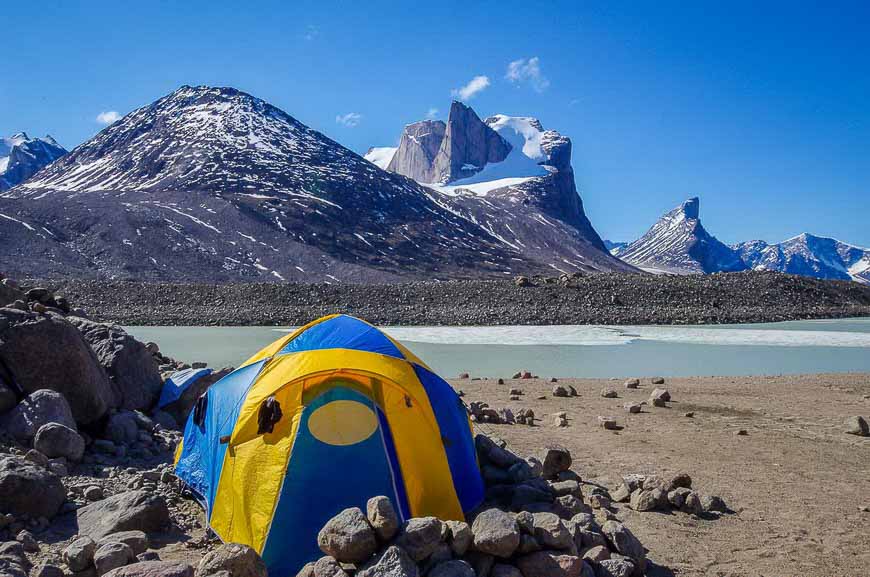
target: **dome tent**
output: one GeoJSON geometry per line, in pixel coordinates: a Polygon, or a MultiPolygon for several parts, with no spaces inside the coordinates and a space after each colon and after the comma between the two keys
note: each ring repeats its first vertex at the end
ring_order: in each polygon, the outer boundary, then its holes
{"type": "Polygon", "coordinates": [[[204,506],[209,525],[223,541],[248,544],[262,555],[272,577],[294,576],[304,563],[321,555],[316,544],[317,531],[337,512],[351,506],[364,507],[371,496],[388,495],[402,518],[426,516],[460,520],[483,500],[483,484],[477,464],[471,425],[463,405],[455,390],[402,345],[368,323],[346,315],[332,315],[313,322],[266,347],[214,385],[198,401],[186,424],[183,439],[176,456],[176,475],[194,491],[204,506]]]}

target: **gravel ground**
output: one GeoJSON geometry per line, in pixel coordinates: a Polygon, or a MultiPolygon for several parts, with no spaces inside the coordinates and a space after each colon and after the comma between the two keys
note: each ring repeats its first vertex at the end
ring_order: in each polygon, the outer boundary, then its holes
{"type": "Polygon", "coordinates": [[[161,284],[124,281],[27,281],[22,284],[49,286],[86,310],[92,318],[129,325],[299,325],[326,314],[341,312],[355,315],[376,324],[407,325],[700,324],[766,322],[801,319],[870,316],[870,287],[843,281],[829,281],[765,272],[747,272],[701,276],[662,276],[627,274],[603,274],[573,277],[529,279],[530,286],[518,286],[514,280],[487,281],[425,282],[375,285],[283,284],[161,284]]]}

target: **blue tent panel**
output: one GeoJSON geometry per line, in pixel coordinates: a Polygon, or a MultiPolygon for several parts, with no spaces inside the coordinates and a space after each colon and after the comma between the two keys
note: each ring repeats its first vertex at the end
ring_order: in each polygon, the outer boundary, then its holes
{"type": "Polygon", "coordinates": [[[206,368],[200,369],[187,369],[176,372],[165,381],[157,407],[161,408],[179,399],[184,392],[195,382],[202,377],[211,374],[213,370],[206,368]]]}
{"type": "Polygon", "coordinates": [[[281,355],[305,351],[341,348],[377,353],[397,358],[404,359],[403,355],[396,345],[379,330],[356,318],[344,315],[340,315],[319,323],[311,327],[286,344],[277,354],[281,355]]]}

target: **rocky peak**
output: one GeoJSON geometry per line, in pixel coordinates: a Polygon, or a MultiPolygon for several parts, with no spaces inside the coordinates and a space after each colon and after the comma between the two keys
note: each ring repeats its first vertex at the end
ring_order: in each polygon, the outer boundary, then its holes
{"type": "Polygon", "coordinates": [[[405,175],[419,182],[434,182],[438,180],[438,176],[435,171],[435,159],[439,152],[448,126],[443,121],[437,120],[424,120],[407,125],[404,129],[401,137],[400,144],[386,170],[405,175]]]}
{"type": "Polygon", "coordinates": [[[699,219],[699,197],[693,197],[688,199],[683,203],[679,209],[685,217],[686,219],[697,220],[699,219]]]}
{"type": "Polygon", "coordinates": [[[15,134],[8,138],[0,138],[0,191],[6,190],[28,179],[41,169],[68,152],[50,136],[32,139],[23,131],[15,134]]]}
{"type": "Polygon", "coordinates": [[[445,136],[435,160],[435,172],[439,176],[438,181],[445,184],[455,180],[466,178],[480,171],[489,163],[497,163],[505,160],[512,148],[508,142],[479,118],[472,108],[458,101],[453,101],[449,113],[445,136]]]}

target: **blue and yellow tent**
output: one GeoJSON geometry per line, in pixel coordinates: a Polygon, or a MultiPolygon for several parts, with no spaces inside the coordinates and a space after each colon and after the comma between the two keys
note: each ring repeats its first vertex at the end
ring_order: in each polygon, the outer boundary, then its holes
{"type": "Polygon", "coordinates": [[[202,500],[210,527],[224,541],[248,544],[262,555],[272,577],[294,576],[304,563],[320,556],[315,537],[324,523],[341,510],[355,505],[364,509],[367,500],[374,495],[388,495],[403,518],[426,516],[460,520],[483,500],[483,485],[476,459],[472,431],[465,408],[454,390],[405,347],[368,323],[344,314],[321,318],[266,347],[214,385],[198,401],[187,422],[182,443],[176,456],[176,473],[202,500]]]}

